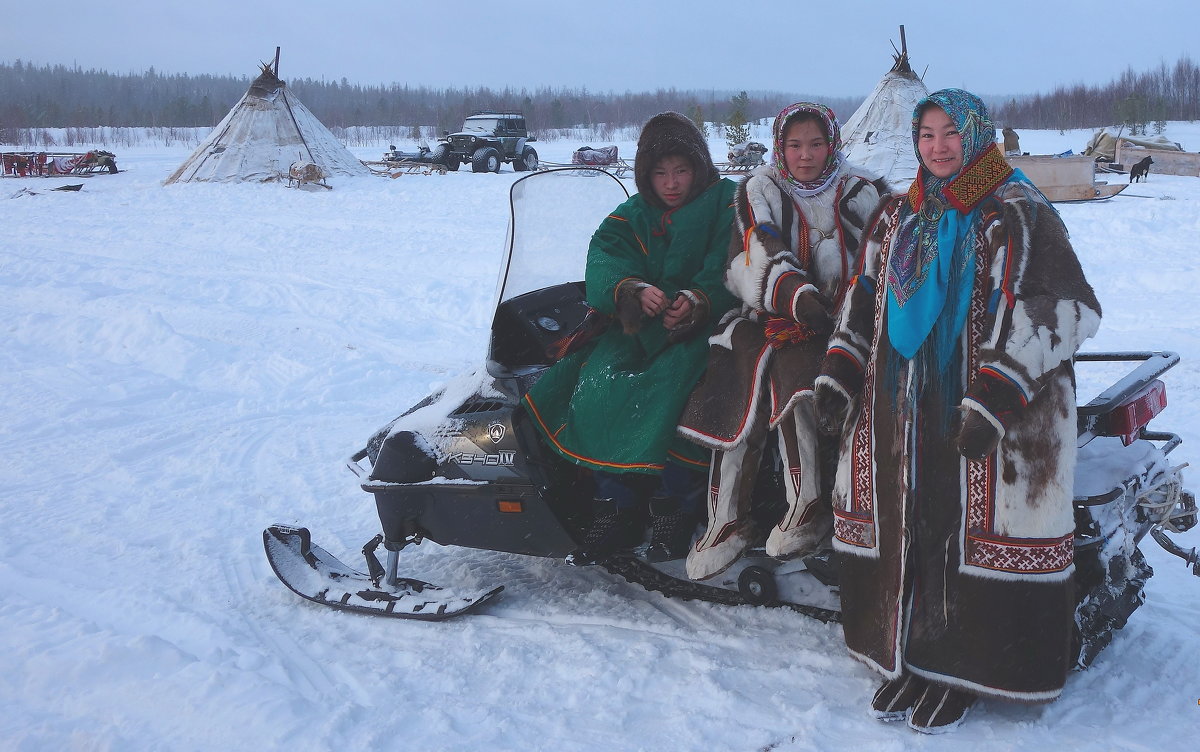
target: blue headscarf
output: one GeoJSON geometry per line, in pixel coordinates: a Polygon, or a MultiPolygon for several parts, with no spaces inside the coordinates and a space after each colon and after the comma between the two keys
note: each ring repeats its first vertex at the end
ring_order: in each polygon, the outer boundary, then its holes
{"type": "Polygon", "coordinates": [[[888,333],[892,347],[903,359],[911,359],[926,342],[933,349],[931,365],[938,374],[945,371],[955,351],[967,315],[975,269],[975,238],[980,219],[980,203],[1003,183],[1024,177],[1012,170],[995,144],[995,127],[979,97],[959,89],[944,89],[922,98],[912,114],[912,137],[916,150],[921,114],[932,105],[944,109],[963,139],[963,166],[958,173],[947,178],[937,178],[922,165],[902,209],[886,272],[889,293],[887,297],[888,333]]]}

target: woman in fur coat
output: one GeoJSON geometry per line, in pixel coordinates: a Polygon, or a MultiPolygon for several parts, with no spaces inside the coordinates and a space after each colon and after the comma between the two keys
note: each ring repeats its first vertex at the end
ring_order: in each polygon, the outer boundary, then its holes
{"type": "Polygon", "coordinates": [[[586,531],[582,548],[568,558],[574,564],[590,563],[643,540],[645,517],[637,477],[659,476],[650,507],[653,529],[649,559],[665,560],[667,540],[696,525],[707,456],[674,432],[685,401],[704,369],[707,338],[718,320],[735,302],[721,281],[731,223],[734,182],[719,177],[702,134],[688,118],[670,111],[650,118],[640,135],[634,169],[638,193],[616,208],[600,225],[589,246],[585,283],[589,306],[616,319],[605,332],[549,369],[524,398],[524,406],[546,443],[565,459],[594,471],[596,490],[591,527],[586,531]]]}
{"type": "Polygon", "coordinates": [[[809,553],[826,537],[832,524],[828,498],[836,441],[819,436],[812,406],[812,387],[850,270],[856,268],[861,235],[885,188],[883,181],[846,162],[840,153],[840,128],[832,111],[820,104],[801,102],[785,108],[774,121],[774,161],[753,171],[737,190],[735,224],[724,271],[725,286],[741,300],[741,308],[727,314],[710,343],[707,374],[689,401],[680,425],[680,433],[714,452],[710,470],[707,530],[687,554],[687,574],[694,579],[706,579],[726,570],[760,534],[747,511],[760,459],[771,429],[775,429],[784,466],[788,511],[770,530],[765,544],[768,554],[785,558],[809,553]]]}
{"type": "Polygon", "coordinates": [[[909,192],[886,203],[869,231],[861,266],[852,284],[815,389],[821,426],[841,433],[840,459],[833,499],[844,631],[849,652],[885,677],[870,706],[880,720],[905,720],[914,730],[936,734],[957,726],[979,695],[1032,703],[1050,701],[1061,693],[1071,661],[1074,593],[1072,496],[1076,443],[1073,355],[1099,325],[1100,309],[1056,211],[1020,172],[1012,170],[995,144],[995,129],[982,102],[971,93],[947,88],[920,101],[913,115],[913,140],[922,164],[909,192]]]}

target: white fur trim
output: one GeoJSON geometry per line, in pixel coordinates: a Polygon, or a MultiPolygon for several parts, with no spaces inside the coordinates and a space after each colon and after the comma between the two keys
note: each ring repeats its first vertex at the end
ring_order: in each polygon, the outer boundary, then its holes
{"type": "Polygon", "coordinates": [[[758,307],[762,289],[770,261],[765,248],[758,238],[751,234],[746,250],[730,259],[725,269],[724,282],[727,289],[739,299],[758,307]]]}
{"type": "Polygon", "coordinates": [[[770,420],[769,425],[771,429],[777,428],[779,424],[790,412],[794,410],[801,400],[805,398],[811,398],[814,390],[808,389],[796,392],[790,397],[788,401],[782,408],[777,410],[777,417],[770,420]]]}
{"type": "Polygon", "coordinates": [[[885,670],[880,664],[869,657],[852,649],[847,646],[847,652],[853,657],[866,665],[873,670],[887,679],[894,679],[899,678],[902,674],[902,664],[898,659],[896,662],[896,669],[893,671],[885,670]]]}
{"type": "Polygon", "coordinates": [[[833,549],[838,552],[844,554],[849,554],[863,558],[874,559],[879,559],[880,555],[878,547],[865,547],[846,543],[840,539],[835,534],[832,538],[833,549]]]}
{"type": "Polygon", "coordinates": [[[786,312],[794,319],[794,315],[797,310],[800,296],[811,292],[819,294],[817,287],[809,283],[798,288],[794,293],[789,303],[789,311],[786,312]]]}
{"type": "Polygon", "coordinates": [[[763,387],[764,375],[771,358],[773,347],[764,347],[756,364],[755,373],[751,388],[751,398],[747,406],[748,416],[741,430],[730,441],[723,441],[706,434],[700,433],[693,429],[677,425],[678,434],[706,448],[719,451],[730,451],[742,444],[756,426],[759,414],[759,404],[765,390],[763,387]]]}
{"type": "Polygon", "coordinates": [[[1073,508],[1077,431],[1075,393],[1069,376],[1062,375],[1048,381],[1043,387],[1038,401],[1030,405],[1028,414],[1011,426],[998,449],[997,464],[1015,469],[1011,481],[1006,481],[1003,474],[997,478],[994,511],[995,534],[1015,538],[1056,538],[1072,533],[1075,527],[1073,508]],[[1029,462],[1046,460],[1046,457],[1031,457],[1020,449],[1029,447],[1035,440],[1042,446],[1050,445],[1054,464],[1051,472],[1031,473],[1028,468],[1029,462]],[[1050,412],[1041,404],[1043,400],[1053,400],[1063,407],[1062,412],[1050,412]],[[1036,425],[1032,420],[1038,413],[1044,420],[1036,425]]]}
{"type": "Polygon", "coordinates": [[[822,374],[817,377],[814,382],[814,392],[816,387],[823,384],[831,388],[846,399],[848,405],[852,404],[853,399],[837,380],[827,375],[822,374]]]}
{"type": "Polygon", "coordinates": [[[799,269],[797,264],[787,263],[775,263],[767,271],[767,275],[758,294],[758,307],[774,315],[780,315],[780,311],[776,310],[771,304],[776,283],[785,274],[796,272],[807,278],[799,269]]]}
{"type": "Polygon", "coordinates": [[[1002,698],[1030,703],[1038,703],[1051,701],[1061,695],[1062,689],[1040,692],[1015,692],[1004,690],[965,680],[958,677],[926,670],[906,662],[905,667],[915,675],[940,684],[961,689],[980,696],[1002,698]]]}
{"type": "Polygon", "coordinates": [[[740,313],[735,309],[726,313],[722,318],[715,332],[708,339],[709,346],[718,346],[733,351],[732,337],[734,330],[742,323],[741,321],[732,324],[726,325],[731,319],[740,317],[740,313]]]}
{"type": "Polygon", "coordinates": [[[751,210],[758,222],[771,222],[778,225],[782,216],[782,204],[784,197],[780,189],[771,176],[772,170],[768,170],[764,175],[751,175],[746,182],[746,197],[751,210]]]}

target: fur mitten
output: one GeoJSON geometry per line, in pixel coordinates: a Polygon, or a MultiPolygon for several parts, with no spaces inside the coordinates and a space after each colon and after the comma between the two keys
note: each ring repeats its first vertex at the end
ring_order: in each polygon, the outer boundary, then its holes
{"type": "Polygon", "coordinates": [[[640,292],[650,284],[633,278],[624,280],[618,285],[615,296],[617,317],[625,334],[635,334],[640,331],[642,320],[644,316],[640,299],[640,292]]]}
{"type": "Polygon", "coordinates": [[[840,435],[849,413],[849,403],[846,397],[842,392],[825,382],[818,381],[814,388],[815,409],[819,430],[828,435],[840,435]]]}
{"type": "Polygon", "coordinates": [[[827,337],[834,331],[834,321],[829,312],[830,305],[827,299],[817,291],[809,291],[797,295],[793,313],[797,322],[807,325],[822,337],[827,337]]]}
{"type": "Polygon", "coordinates": [[[958,450],[965,457],[969,459],[980,459],[995,451],[1003,434],[1002,430],[997,423],[982,412],[976,409],[964,407],[962,411],[962,419],[957,441],[958,450]]]}

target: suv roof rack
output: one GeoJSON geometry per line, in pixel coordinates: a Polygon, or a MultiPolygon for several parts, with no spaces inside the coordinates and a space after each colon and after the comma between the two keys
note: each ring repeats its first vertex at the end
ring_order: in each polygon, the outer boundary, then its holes
{"type": "Polygon", "coordinates": [[[519,111],[484,110],[479,110],[471,113],[468,117],[480,115],[505,115],[520,116],[523,114],[519,111]]]}

